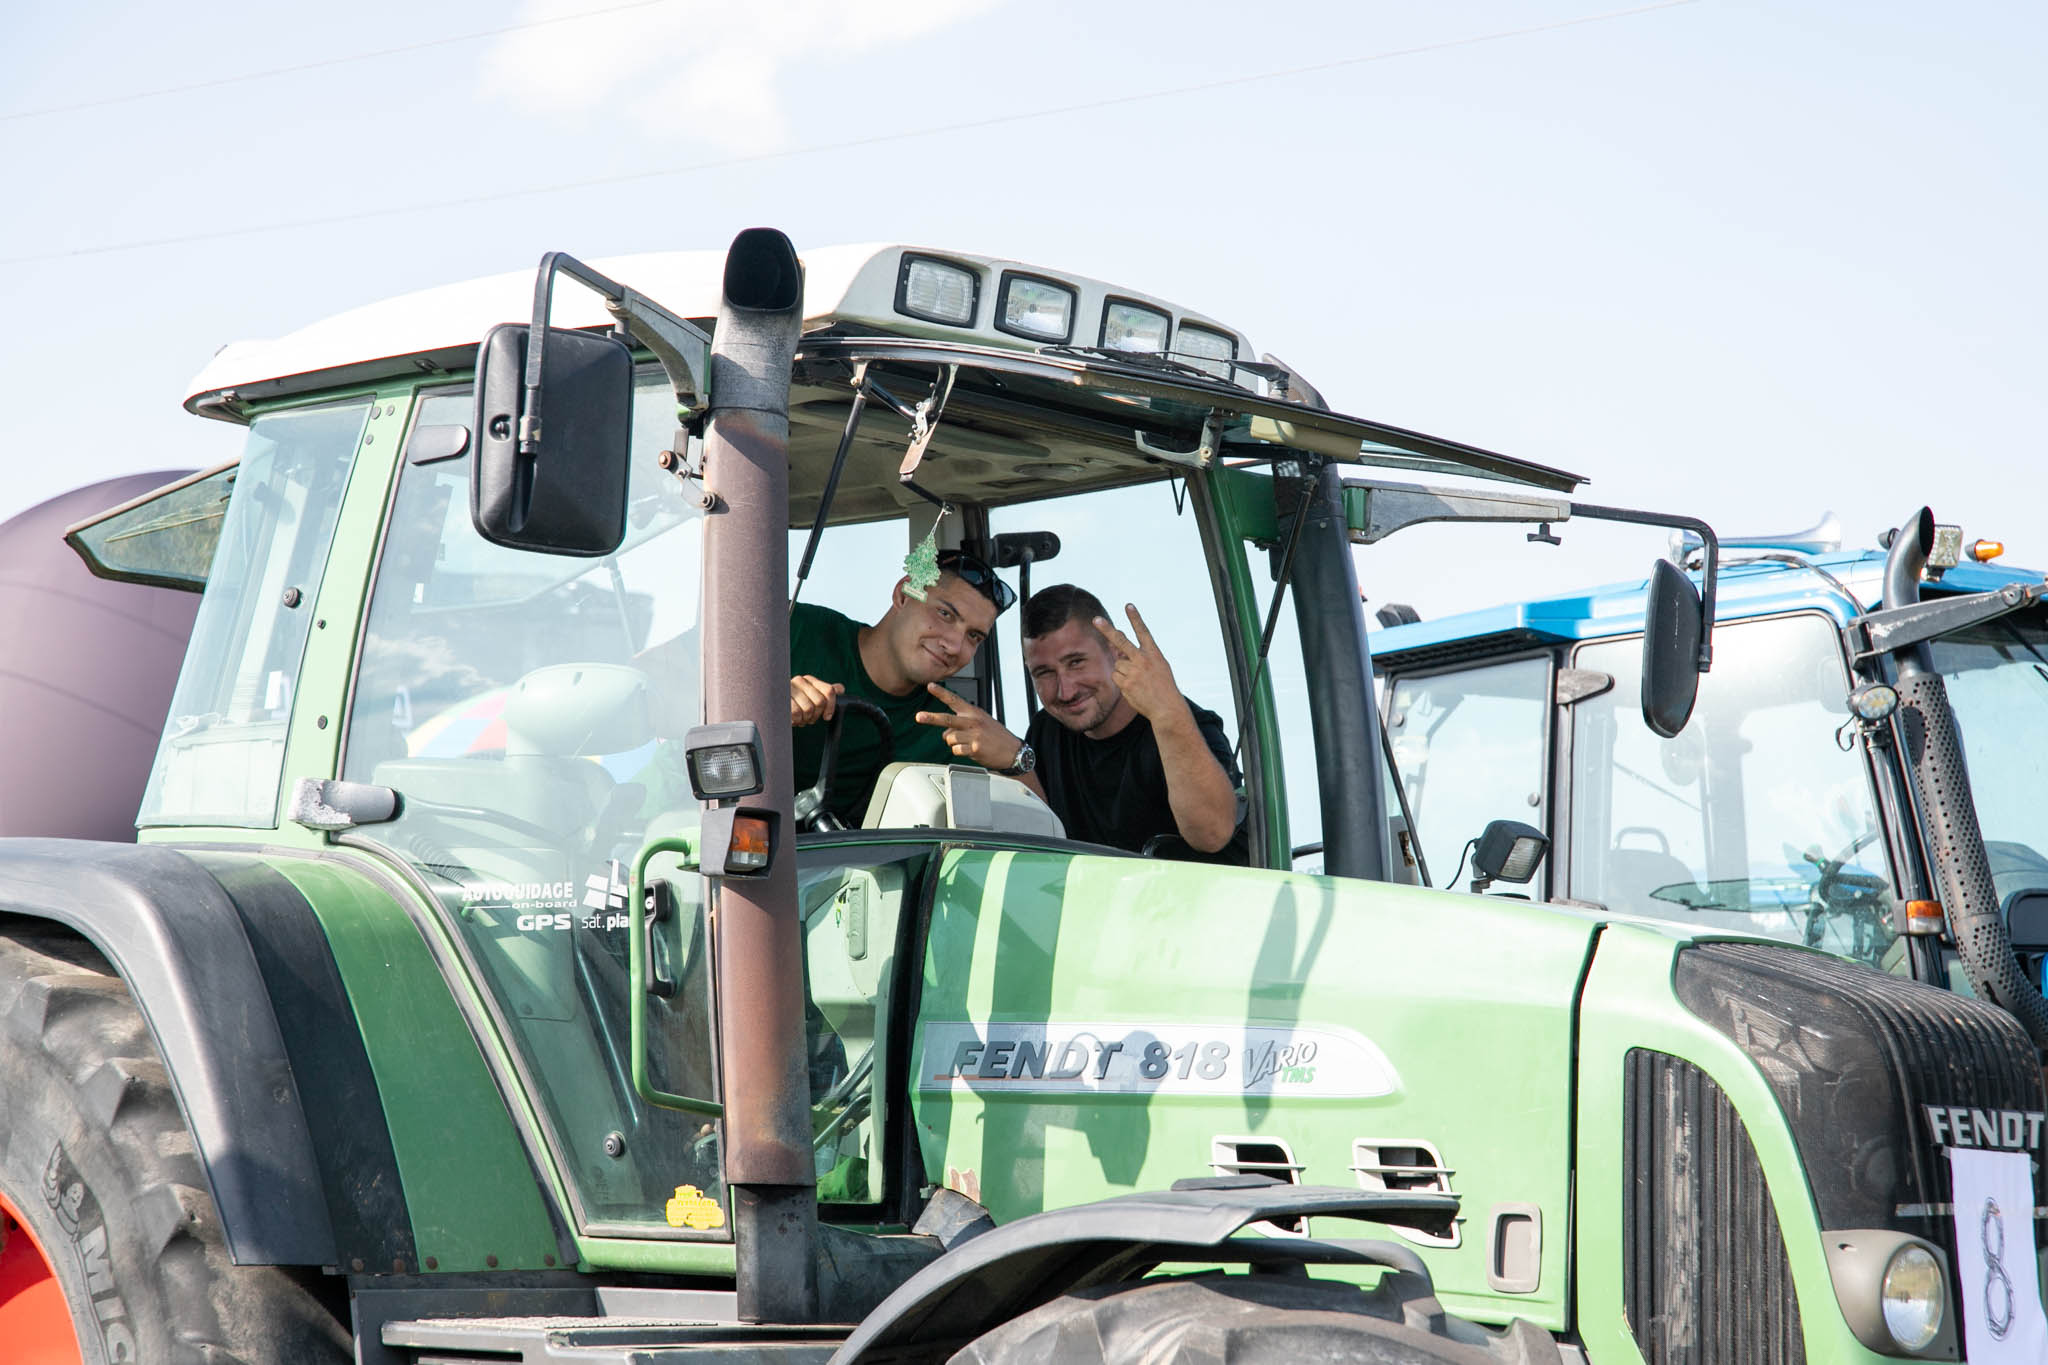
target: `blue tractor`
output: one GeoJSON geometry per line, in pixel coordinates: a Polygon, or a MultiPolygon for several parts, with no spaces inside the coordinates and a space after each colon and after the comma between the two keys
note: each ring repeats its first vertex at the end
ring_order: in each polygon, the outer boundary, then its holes
{"type": "MultiPolygon", "coordinates": [[[[2041,1047],[2048,1042],[2042,971],[2048,952],[2048,612],[2041,573],[1993,566],[2000,547],[1941,525],[1924,509],[1870,548],[1845,549],[1833,518],[1808,533],[1725,541],[1680,535],[1651,578],[1425,621],[1405,606],[1382,606],[1372,643],[1386,745],[1400,771],[1401,849],[1415,879],[1497,894],[1522,894],[1701,929],[1760,933],[1987,998],[2013,1011],[2041,1047]],[[1484,834],[1516,826],[1547,837],[1548,855],[1523,885],[1493,879],[1484,834]],[[1659,653],[1701,665],[1693,707],[1647,717],[1637,699],[1656,690],[1659,653]],[[1710,636],[1669,640],[1657,597],[1703,589],[1710,636]]],[[[1350,492],[1352,539],[1369,544],[1421,520],[1541,521],[1602,511],[1364,484],[1350,492]]]]}

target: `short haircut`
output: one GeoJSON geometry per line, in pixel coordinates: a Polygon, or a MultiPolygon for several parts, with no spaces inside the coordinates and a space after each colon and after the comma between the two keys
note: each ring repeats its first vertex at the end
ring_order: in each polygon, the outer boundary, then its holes
{"type": "Polygon", "coordinates": [[[1057,584],[1034,593],[1026,603],[1022,620],[1022,636],[1027,639],[1041,638],[1058,630],[1071,621],[1078,620],[1092,629],[1095,618],[1107,619],[1108,613],[1099,599],[1086,590],[1071,584],[1057,584]]]}

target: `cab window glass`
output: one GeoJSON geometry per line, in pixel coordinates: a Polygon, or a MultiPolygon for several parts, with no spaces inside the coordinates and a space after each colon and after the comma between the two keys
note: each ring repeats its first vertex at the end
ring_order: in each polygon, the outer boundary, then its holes
{"type": "MultiPolygon", "coordinates": [[[[1456,890],[1469,882],[1470,866],[1464,851],[1492,820],[1507,819],[1546,829],[1550,661],[1534,657],[1472,668],[1394,680],[1386,725],[1415,827],[1434,885],[1456,890]]],[[[1528,889],[1499,884],[1501,893],[1526,894],[1528,889]]]]}
{"type": "Polygon", "coordinates": [[[1640,719],[1640,638],[1590,643],[1577,651],[1576,665],[1614,675],[1614,687],[1574,706],[1571,896],[1623,912],[1677,921],[1698,928],[1734,928],[1801,943],[1877,964],[1891,943],[1889,873],[1864,759],[1838,742],[1849,684],[1834,627],[1816,615],[1721,624],[1714,630],[1714,667],[1703,677],[1694,714],[1677,737],[1662,740],[1640,719]]]}
{"type": "Polygon", "coordinates": [[[141,826],[209,824],[274,827],[291,705],[330,544],[353,458],[372,403],[367,399],[264,414],[253,421],[213,552],[211,568],[138,821],[141,826]]]}

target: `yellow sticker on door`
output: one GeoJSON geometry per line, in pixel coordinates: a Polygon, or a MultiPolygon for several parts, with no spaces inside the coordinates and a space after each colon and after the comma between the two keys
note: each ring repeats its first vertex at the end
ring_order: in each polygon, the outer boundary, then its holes
{"type": "Polygon", "coordinates": [[[726,1221],[725,1211],[719,1201],[705,1194],[694,1185],[676,1186],[674,1196],[665,1204],[666,1220],[670,1226],[700,1231],[722,1228],[726,1221]]]}

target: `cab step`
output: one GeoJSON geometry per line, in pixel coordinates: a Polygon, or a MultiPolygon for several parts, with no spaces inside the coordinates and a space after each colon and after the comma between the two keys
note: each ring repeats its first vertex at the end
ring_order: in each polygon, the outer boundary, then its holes
{"type": "Polygon", "coordinates": [[[673,1362],[715,1361],[722,1365],[823,1365],[846,1337],[848,1327],[760,1325],[725,1322],[680,1322],[651,1318],[590,1317],[418,1318],[383,1323],[380,1339],[389,1356],[410,1365],[667,1365],[673,1362]]]}

